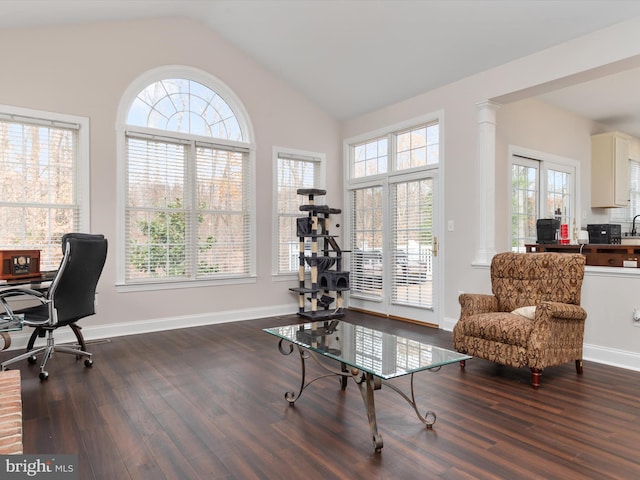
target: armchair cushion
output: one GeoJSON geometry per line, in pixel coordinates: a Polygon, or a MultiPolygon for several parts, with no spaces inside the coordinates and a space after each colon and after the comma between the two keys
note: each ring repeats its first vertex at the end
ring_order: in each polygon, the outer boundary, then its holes
{"type": "Polygon", "coordinates": [[[522,307],[518,308],[511,312],[511,313],[523,316],[531,320],[533,320],[535,317],[536,306],[525,306],[527,307],[522,307]]]}

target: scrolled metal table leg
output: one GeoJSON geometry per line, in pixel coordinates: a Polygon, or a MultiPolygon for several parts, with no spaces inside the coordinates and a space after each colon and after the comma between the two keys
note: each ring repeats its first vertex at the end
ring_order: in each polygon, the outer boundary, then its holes
{"type": "Polygon", "coordinates": [[[379,390],[381,387],[381,379],[369,373],[360,373],[359,369],[354,368],[351,371],[352,376],[359,387],[367,412],[370,429],[375,451],[378,452],[383,448],[383,442],[382,435],[378,433],[374,397],[374,390],[379,390]]]}
{"type": "Polygon", "coordinates": [[[394,385],[386,382],[384,384],[400,395],[403,398],[411,405],[420,421],[427,427],[425,428],[431,429],[437,418],[435,412],[431,411],[427,411],[424,416],[419,412],[415,399],[414,386],[413,380],[415,375],[411,374],[410,387],[410,391],[411,397],[407,396],[404,392],[394,385]]]}
{"type": "MultiPolygon", "coordinates": [[[[318,360],[318,358],[306,349],[296,344],[301,363],[301,376],[300,387],[297,393],[293,391],[285,392],[285,399],[289,402],[289,406],[293,406],[295,402],[301,396],[303,391],[310,385],[317,380],[332,376],[337,376],[341,377],[341,385],[342,389],[346,388],[346,379],[350,374],[345,366],[341,367],[341,371],[336,371],[328,368],[318,360]],[[315,361],[317,365],[329,373],[315,377],[311,380],[307,381],[306,376],[306,359],[311,359],[315,361]]],[[[284,339],[281,339],[278,344],[278,348],[281,354],[286,355],[290,355],[294,350],[293,345],[284,339]],[[288,347],[286,349],[283,342],[287,342],[288,347]]]]}
{"type": "MultiPolygon", "coordinates": [[[[307,351],[302,349],[298,346],[298,350],[301,362],[301,378],[300,387],[297,393],[293,391],[289,391],[285,392],[285,398],[291,407],[295,402],[301,395],[305,387],[306,370],[305,361],[309,355],[307,351]]],[[[288,343],[288,349],[285,349],[283,345],[284,339],[281,339],[278,344],[278,348],[281,354],[286,355],[290,355],[293,351],[293,344],[288,343]]]]}

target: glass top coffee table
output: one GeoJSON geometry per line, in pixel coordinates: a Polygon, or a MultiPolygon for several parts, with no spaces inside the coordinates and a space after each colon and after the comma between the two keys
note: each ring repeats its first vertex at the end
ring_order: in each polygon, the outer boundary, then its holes
{"type": "Polygon", "coordinates": [[[427,370],[436,370],[445,365],[470,359],[470,356],[421,342],[413,339],[390,334],[364,326],[352,324],[341,320],[327,320],[322,321],[276,327],[265,328],[264,331],[279,338],[278,349],[284,355],[290,355],[297,348],[301,362],[301,382],[298,392],[289,391],[285,393],[285,398],[292,406],[310,384],[321,378],[332,376],[339,376],[342,390],[346,388],[349,376],[358,384],[366,409],[375,450],[380,451],[383,446],[382,436],[378,433],[373,392],[380,389],[383,383],[404,398],[413,408],[417,416],[430,429],[436,421],[436,414],[428,410],[424,416],[418,410],[414,396],[413,377],[415,373],[427,370]],[[312,359],[327,373],[306,381],[306,359],[312,359]],[[410,375],[410,395],[406,394],[396,386],[386,381],[398,377],[410,375]],[[340,363],[340,371],[330,369],[318,359],[318,355],[335,360],[340,363]]]}

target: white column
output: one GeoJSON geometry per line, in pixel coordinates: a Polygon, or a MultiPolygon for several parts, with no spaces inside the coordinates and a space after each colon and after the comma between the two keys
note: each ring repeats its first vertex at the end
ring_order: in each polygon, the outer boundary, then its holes
{"type": "Polygon", "coordinates": [[[477,123],[478,127],[477,160],[478,175],[477,180],[477,189],[479,200],[476,205],[478,222],[477,229],[478,234],[475,258],[473,264],[488,265],[496,252],[495,239],[495,167],[496,161],[495,157],[496,147],[496,113],[500,105],[491,101],[485,101],[477,104],[477,123]]]}

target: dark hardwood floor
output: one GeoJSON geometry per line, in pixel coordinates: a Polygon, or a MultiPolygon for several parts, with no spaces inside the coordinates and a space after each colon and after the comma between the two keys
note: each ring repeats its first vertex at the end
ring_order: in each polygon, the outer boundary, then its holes
{"type": "MultiPolygon", "coordinates": [[[[321,379],[310,386],[292,408],[285,400],[284,391],[299,388],[299,358],[278,353],[276,338],[261,331],[263,327],[298,323],[298,316],[279,317],[117,338],[89,345],[96,364],[89,370],[69,355],[59,354],[48,363],[49,381],[39,382],[37,366],[22,365],[24,453],[78,454],[80,480],[173,479],[419,479],[631,479],[640,478],[640,373],[585,361],[583,377],[576,375],[573,363],[544,370],[541,389],[533,391],[528,370],[503,367],[478,359],[468,360],[465,372],[456,364],[415,376],[415,388],[421,412],[432,409],[438,415],[433,430],[426,429],[406,402],[388,387],[376,392],[378,425],[385,447],[375,454],[360,393],[352,381],[343,392],[336,378],[321,379]]],[[[345,319],[451,348],[451,333],[349,311],[345,319]]],[[[393,381],[408,392],[408,377],[393,381]]],[[[312,364],[312,373],[320,370],[312,364]]]]}

